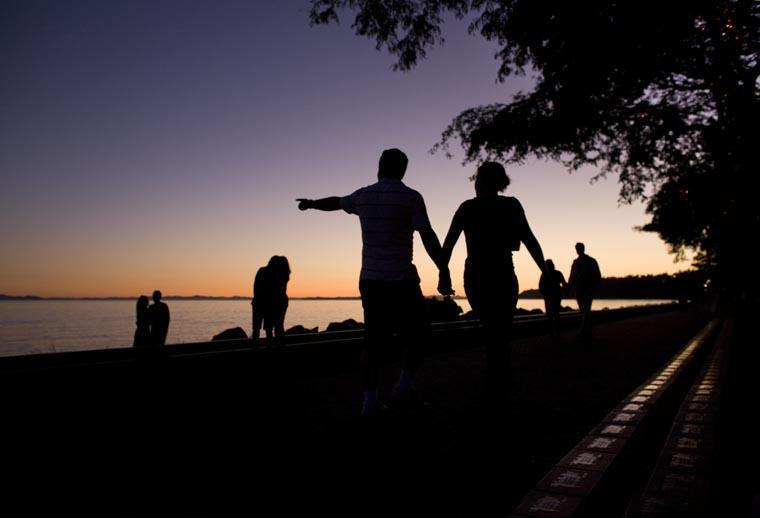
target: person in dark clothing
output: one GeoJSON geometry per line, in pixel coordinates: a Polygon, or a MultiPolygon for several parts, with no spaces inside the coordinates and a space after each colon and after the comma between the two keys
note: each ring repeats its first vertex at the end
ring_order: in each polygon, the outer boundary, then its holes
{"type": "MultiPolygon", "coordinates": [[[[443,264],[447,264],[460,233],[464,232],[467,250],[464,275],[464,285],[466,296],[474,313],[481,320],[486,348],[486,382],[492,402],[499,404],[504,401],[509,384],[509,340],[512,318],[516,307],[518,292],[518,283],[512,260],[512,252],[518,250],[521,242],[525,244],[534,261],[542,272],[545,267],[543,254],[540,246],[529,226],[520,202],[516,198],[499,195],[509,184],[509,179],[502,165],[494,162],[485,162],[478,169],[474,178],[476,197],[463,202],[456,211],[442,248],[443,264]]],[[[440,278],[439,291],[453,292],[447,269],[443,269],[440,278]]]]}
{"type": "Polygon", "coordinates": [[[147,346],[151,343],[149,319],[148,309],[149,303],[148,297],[142,294],[138,299],[136,305],[136,325],[137,327],[134,336],[133,346],[138,347],[147,346]]]}
{"type": "Polygon", "coordinates": [[[585,245],[579,242],[575,246],[578,257],[573,261],[568,285],[575,289],[578,306],[583,316],[581,328],[578,337],[584,339],[591,339],[591,308],[595,290],[601,280],[601,274],[597,261],[593,258],[585,254],[585,245]]]}
{"type": "Polygon", "coordinates": [[[148,313],[150,325],[150,330],[151,344],[155,346],[165,345],[170,319],[170,313],[167,304],[161,302],[162,295],[160,291],[156,290],[152,295],[154,303],[148,309],[148,313]]]}
{"type": "Polygon", "coordinates": [[[274,255],[266,266],[259,268],[255,277],[253,288],[252,313],[253,326],[252,339],[257,340],[263,324],[266,337],[271,343],[271,339],[275,338],[275,345],[281,345],[284,337],[284,320],[288,305],[287,286],[291,273],[287,257],[274,255]]]}
{"type": "Polygon", "coordinates": [[[562,291],[567,285],[564,277],[562,273],[556,269],[552,260],[546,259],[546,267],[539,280],[539,289],[544,298],[546,314],[550,322],[550,336],[555,337],[559,337],[559,314],[561,307],[562,291]]]}

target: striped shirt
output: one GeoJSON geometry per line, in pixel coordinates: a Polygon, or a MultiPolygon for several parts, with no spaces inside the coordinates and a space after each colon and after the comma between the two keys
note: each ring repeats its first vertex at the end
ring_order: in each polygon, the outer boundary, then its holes
{"type": "Polygon", "coordinates": [[[361,279],[389,281],[408,279],[420,280],[412,263],[413,253],[413,232],[430,227],[424,201],[420,193],[404,185],[400,180],[383,178],[376,183],[360,189],[351,194],[340,199],[341,208],[348,213],[358,215],[360,219],[363,245],[361,279]]]}

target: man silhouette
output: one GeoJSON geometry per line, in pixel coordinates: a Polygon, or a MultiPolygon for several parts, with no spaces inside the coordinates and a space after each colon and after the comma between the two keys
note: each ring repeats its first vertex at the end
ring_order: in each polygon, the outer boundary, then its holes
{"type": "Polygon", "coordinates": [[[427,253],[440,269],[448,273],[447,267],[441,263],[441,245],[430,224],[422,195],[402,182],[408,163],[408,157],[398,149],[389,149],[382,152],[377,173],[378,182],[362,188],[347,196],[318,199],[298,199],[300,210],[313,209],[325,211],[343,210],[360,218],[363,245],[361,270],[359,286],[363,305],[367,339],[361,356],[360,371],[364,399],[362,416],[374,415],[381,407],[377,398],[379,352],[382,342],[390,339],[393,332],[398,331],[404,343],[404,355],[400,375],[392,396],[395,401],[414,401],[413,377],[421,362],[420,345],[429,339],[430,329],[424,298],[420,289],[420,280],[412,260],[414,230],[419,233],[427,253]]]}
{"type": "Polygon", "coordinates": [[[585,244],[578,242],[575,246],[578,257],[573,261],[570,276],[568,280],[568,286],[575,289],[577,302],[583,317],[579,338],[590,338],[591,334],[591,320],[590,315],[591,307],[595,290],[601,279],[601,274],[597,261],[593,258],[585,254],[585,244]]]}
{"type": "Polygon", "coordinates": [[[151,344],[157,346],[164,345],[167,337],[170,318],[169,308],[166,303],[161,302],[162,294],[158,289],[151,294],[154,302],[148,309],[150,328],[151,344]]]}

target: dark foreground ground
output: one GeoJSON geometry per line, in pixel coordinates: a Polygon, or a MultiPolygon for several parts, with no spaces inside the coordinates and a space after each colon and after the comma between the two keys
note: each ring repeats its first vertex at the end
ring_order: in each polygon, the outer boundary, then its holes
{"type": "MultiPolygon", "coordinates": [[[[493,420],[486,408],[482,380],[484,354],[481,348],[430,355],[419,375],[417,386],[430,406],[420,411],[396,410],[368,424],[358,416],[360,400],[356,373],[291,379],[282,370],[287,362],[269,364],[264,372],[242,365],[225,379],[196,370],[181,375],[151,364],[131,375],[138,388],[131,394],[91,396],[114,379],[92,380],[72,393],[64,386],[38,386],[33,400],[23,394],[5,394],[3,399],[29,402],[4,413],[2,444],[6,450],[3,507],[5,516],[34,516],[44,513],[107,516],[506,516],[539,479],[620,400],[684,346],[704,324],[707,317],[690,311],[673,311],[598,325],[591,345],[578,342],[570,330],[556,342],[542,336],[518,340],[512,344],[512,389],[508,416],[493,420]],[[71,398],[92,398],[86,405],[72,404],[71,398]]],[[[753,477],[740,488],[733,478],[739,462],[722,462],[726,483],[722,496],[744,495],[753,486],[753,477]]],[[[383,397],[394,383],[398,365],[383,366],[383,397]]],[[[741,420],[741,404],[726,414],[734,422],[741,420]]]]}

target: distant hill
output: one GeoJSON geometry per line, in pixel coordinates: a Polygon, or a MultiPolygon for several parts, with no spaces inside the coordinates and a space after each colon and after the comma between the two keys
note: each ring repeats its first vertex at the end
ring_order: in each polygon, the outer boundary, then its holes
{"type": "MultiPolygon", "coordinates": [[[[601,299],[674,299],[681,300],[692,299],[701,293],[704,282],[704,273],[694,270],[671,274],[617,277],[604,277],[596,291],[595,297],[601,299]]],[[[543,298],[537,288],[520,292],[520,298],[543,298]]]]}

